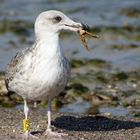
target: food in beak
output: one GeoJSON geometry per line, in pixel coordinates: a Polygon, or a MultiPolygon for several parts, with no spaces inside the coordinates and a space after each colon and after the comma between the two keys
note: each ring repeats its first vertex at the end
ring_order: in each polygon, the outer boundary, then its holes
{"type": "Polygon", "coordinates": [[[86,39],[86,37],[99,38],[99,36],[87,31],[86,29],[81,28],[79,29],[80,39],[84,46],[86,50],[90,51],[90,47],[89,49],[86,39]]]}

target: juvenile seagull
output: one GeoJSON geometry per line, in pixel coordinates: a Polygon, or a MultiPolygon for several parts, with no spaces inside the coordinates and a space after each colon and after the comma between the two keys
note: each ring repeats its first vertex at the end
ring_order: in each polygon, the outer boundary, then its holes
{"type": "Polygon", "coordinates": [[[47,111],[48,119],[48,125],[46,130],[46,134],[51,134],[56,135],[56,133],[51,131],[51,99],[58,95],[59,93],[63,91],[69,79],[70,75],[70,67],[68,61],[65,57],[59,41],[59,35],[62,30],[68,30],[76,32],[81,28],[86,29],[86,26],[81,23],[75,22],[59,11],[54,10],[50,10],[42,13],[38,16],[35,22],[35,42],[32,47],[26,49],[20,52],[18,52],[16,56],[12,59],[8,67],[6,74],[6,84],[9,91],[12,91],[20,95],[24,100],[24,112],[25,116],[24,123],[24,134],[27,139],[30,134],[29,122],[28,115],[29,109],[27,105],[27,100],[34,100],[34,101],[46,99],[48,100],[48,113],[47,111]]]}

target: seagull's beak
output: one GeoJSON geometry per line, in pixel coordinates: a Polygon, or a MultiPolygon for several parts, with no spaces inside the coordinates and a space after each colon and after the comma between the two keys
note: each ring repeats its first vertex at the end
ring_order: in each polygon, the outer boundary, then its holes
{"type": "Polygon", "coordinates": [[[89,26],[82,23],[79,23],[72,20],[68,18],[67,19],[63,25],[64,25],[64,29],[63,27],[64,30],[69,30],[77,32],[82,29],[88,31],[89,30],[89,26]]]}
{"type": "Polygon", "coordinates": [[[81,22],[82,26],[82,29],[86,31],[89,31],[90,29],[90,27],[89,26],[82,23],[81,22]]]}

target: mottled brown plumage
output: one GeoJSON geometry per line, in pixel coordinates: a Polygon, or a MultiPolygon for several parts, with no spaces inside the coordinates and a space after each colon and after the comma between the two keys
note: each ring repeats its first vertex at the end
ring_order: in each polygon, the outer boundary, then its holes
{"type": "Polygon", "coordinates": [[[21,70],[22,62],[24,57],[24,53],[22,52],[18,52],[14,58],[12,58],[10,63],[7,68],[6,75],[6,79],[5,80],[8,90],[9,88],[8,87],[9,81],[12,81],[15,74],[20,70],[21,70]]]}

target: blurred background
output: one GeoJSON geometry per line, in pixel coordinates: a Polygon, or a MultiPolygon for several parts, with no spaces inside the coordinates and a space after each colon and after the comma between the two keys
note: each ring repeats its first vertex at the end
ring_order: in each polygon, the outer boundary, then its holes
{"type": "MultiPolygon", "coordinates": [[[[87,52],[83,47],[82,43],[80,42],[79,35],[67,32],[61,34],[61,41],[65,54],[71,62],[72,70],[71,80],[65,90],[58,98],[53,100],[53,109],[62,112],[97,114],[113,115],[117,116],[138,117],[140,116],[140,46],[140,0],[71,0],[0,0],[0,105],[4,107],[10,107],[23,108],[21,97],[13,93],[7,93],[4,82],[4,75],[7,65],[12,57],[15,56],[16,52],[27,47],[31,47],[34,41],[34,22],[38,14],[44,11],[52,9],[59,10],[63,12],[76,21],[82,22],[89,25],[91,27],[91,31],[101,36],[100,39],[88,39],[89,46],[92,50],[91,52],[87,52]]],[[[37,107],[41,109],[46,109],[47,103],[45,102],[38,102],[37,107]]],[[[29,104],[32,108],[33,104],[29,104]]]]}

